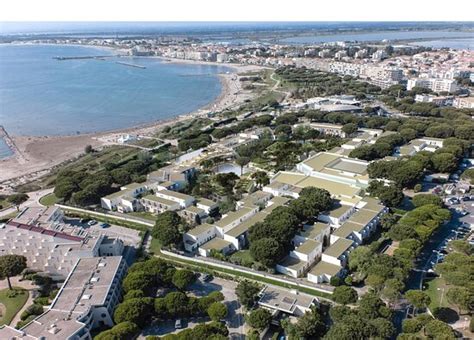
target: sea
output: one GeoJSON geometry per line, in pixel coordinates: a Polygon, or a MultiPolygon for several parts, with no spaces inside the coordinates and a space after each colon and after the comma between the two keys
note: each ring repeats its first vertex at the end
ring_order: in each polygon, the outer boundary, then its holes
{"type": "Polygon", "coordinates": [[[125,128],[170,118],[194,111],[213,102],[221,94],[221,83],[218,77],[219,73],[230,72],[229,68],[224,66],[170,63],[156,58],[132,57],[116,57],[114,50],[80,46],[58,45],[6,45],[0,45],[0,122],[11,135],[68,135],[111,130],[125,128]],[[90,59],[55,60],[59,57],[85,56],[104,56],[104,58],[90,59]],[[146,67],[140,68],[116,63],[122,62],[146,67]]]}
{"type": "Polygon", "coordinates": [[[305,45],[310,44],[324,43],[342,41],[356,41],[363,42],[389,40],[400,40],[423,39],[431,40],[423,43],[414,43],[417,45],[437,47],[450,47],[445,45],[457,38],[462,38],[472,43],[474,39],[474,33],[470,32],[454,31],[378,31],[376,32],[367,32],[340,34],[330,34],[326,35],[322,34],[308,35],[290,37],[278,40],[280,43],[295,44],[301,44],[305,45]],[[438,42],[436,46],[431,45],[432,40],[438,42]]]}
{"type": "Polygon", "coordinates": [[[4,139],[0,137],[0,159],[3,159],[9,157],[13,155],[13,152],[6,143],[4,139]]]}

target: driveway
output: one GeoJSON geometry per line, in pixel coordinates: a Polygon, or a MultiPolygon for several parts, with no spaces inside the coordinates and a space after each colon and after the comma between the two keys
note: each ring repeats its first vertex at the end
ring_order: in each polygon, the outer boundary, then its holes
{"type": "MultiPolygon", "coordinates": [[[[40,198],[44,196],[53,192],[55,188],[47,188],[49,189],[45,189],[37,191],[26,193],[29,197],[29,199],[25,202],[20,205],[20,211],[25,208],[28,207],[39,207],[43,206],[39,203],[40,198]]],[[[7,216],[13,213],[17,212],[17,210],[15,206],[8,208],[1,211],[0,212],[0,218],[7,216]]]]}

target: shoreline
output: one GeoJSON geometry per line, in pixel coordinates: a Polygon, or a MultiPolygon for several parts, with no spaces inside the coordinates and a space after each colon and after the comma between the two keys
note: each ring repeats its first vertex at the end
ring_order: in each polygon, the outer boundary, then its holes
{"type": "MultiPolygon", "coordinates": [[[[16,153],[6,158],[0,159],[0,166],[2,170],[0,174],[0,190],[7,190],[21,184],[29,182],[45,175],[53,168],[58,165],[83,154],[86,145],[90,145],[94,148],[100,149],[104,147],[117,144],[116,139],[124,134],[151,135],[166,126],[201,117],[206,117],[208,113],[222,111],[241,104],[246,100],[254,97],[255,93],[243,89],[238,77],[238,73],[250,70],[262,69],[261,67],[250,65],[229,65],[218,63],[211,63],[230,68],[231,72],[217,74],[221,87],[220,94],[211,102],[193,111],[165,119],[157,120],[142,124],[111,130],[93,132],[76,135],[56,135],[34,136],[10,135],[22,157],[16,153]]],[[[206,62],[184,60],[181,62],[196,64],[211,64],[206,62]]],[[[150,57],[148,58],[159,58],[166,62],[176,62],[168,58],[150,57]]],[[[73,44],[70,46],[87,46],[73,44]]],[[[86,45],[90,47],[96,46],[86,45]]]]}

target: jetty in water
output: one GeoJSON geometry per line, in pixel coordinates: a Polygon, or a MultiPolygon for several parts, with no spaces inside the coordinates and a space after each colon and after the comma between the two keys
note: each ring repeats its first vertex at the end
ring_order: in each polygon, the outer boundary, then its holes
{"type": "Polygon", "coordinates": [[[24,156],[20,151],[13,140],[7,132],[4,126],[0,125],[0,138],[2,138],[13,153],[17,158],[20,163],[25,163],[26,160],[24,156]]]}
{"type": "Polygon", "coordinates": [[[103,56],[75,56],[65,57],[57,56],[52,58],[60,61],[65,60],[69,60],[88,59],[102,59],[106,58],[115,57],[112,55],[107,55],[103,56]]]}
{"type": "Polygon", "coordinates": [[[130,63],[117,61],[116,63],[118,64],[127,66],[132,67],[143,69],[146,69],[146,67],[144,66],[130,63]]]}

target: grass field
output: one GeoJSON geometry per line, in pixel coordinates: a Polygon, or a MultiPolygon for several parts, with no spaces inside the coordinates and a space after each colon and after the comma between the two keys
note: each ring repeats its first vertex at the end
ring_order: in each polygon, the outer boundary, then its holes
{"type": "Polygon", "coordinates": [[[251,254],[249,250],[242,250],[234,253],[229,257],[232,259],[238,259],[243,266],[251,266],[255,261],[251,254]]]}
{"type": "Polygon", "coordinates": [[[50,193],[40,198],[39,203],[45,206],[52,206],[58,202],[59,200],[55,195],[54,193],[50,193]]]}
{"type": "Polygon", "coordinates": [[[18,294],[14,297],[7,297],[10,291],[7,287],[6,289],[0,290],[0,304],[2,305],[0,309],[1,314],[0,315],[0,326],[6,324],[8,325],[18,312],[22,308],[26,302],[28,298],[28,292],[20,288],[15,288],[18,294]]]}
{"type": "Polygon", "coordinates": [[[150,222],[155,222],[157,217],[156,215],[148,212],[128,212],[127,215],[129,215],[139,217],[148,220],[150,220],[150,222]]]}
{"type": "Polygon", "coordinates": [[[424,284],[428,288],[424,291],[430,296],[431,302],[429,306],[430,310],[432,310],[437,307],[450,307],[450,306],[447,300],[446,295],[448,288],[444,282],[444,279],[438,277],[431,280],[424,281],[424,284]]]}
{"type": "Polygon", "coordinates": [[[159,254],[161,248],[161,244],[156,238],[152,238],[149,251],[155,254],[159,254]]]}

